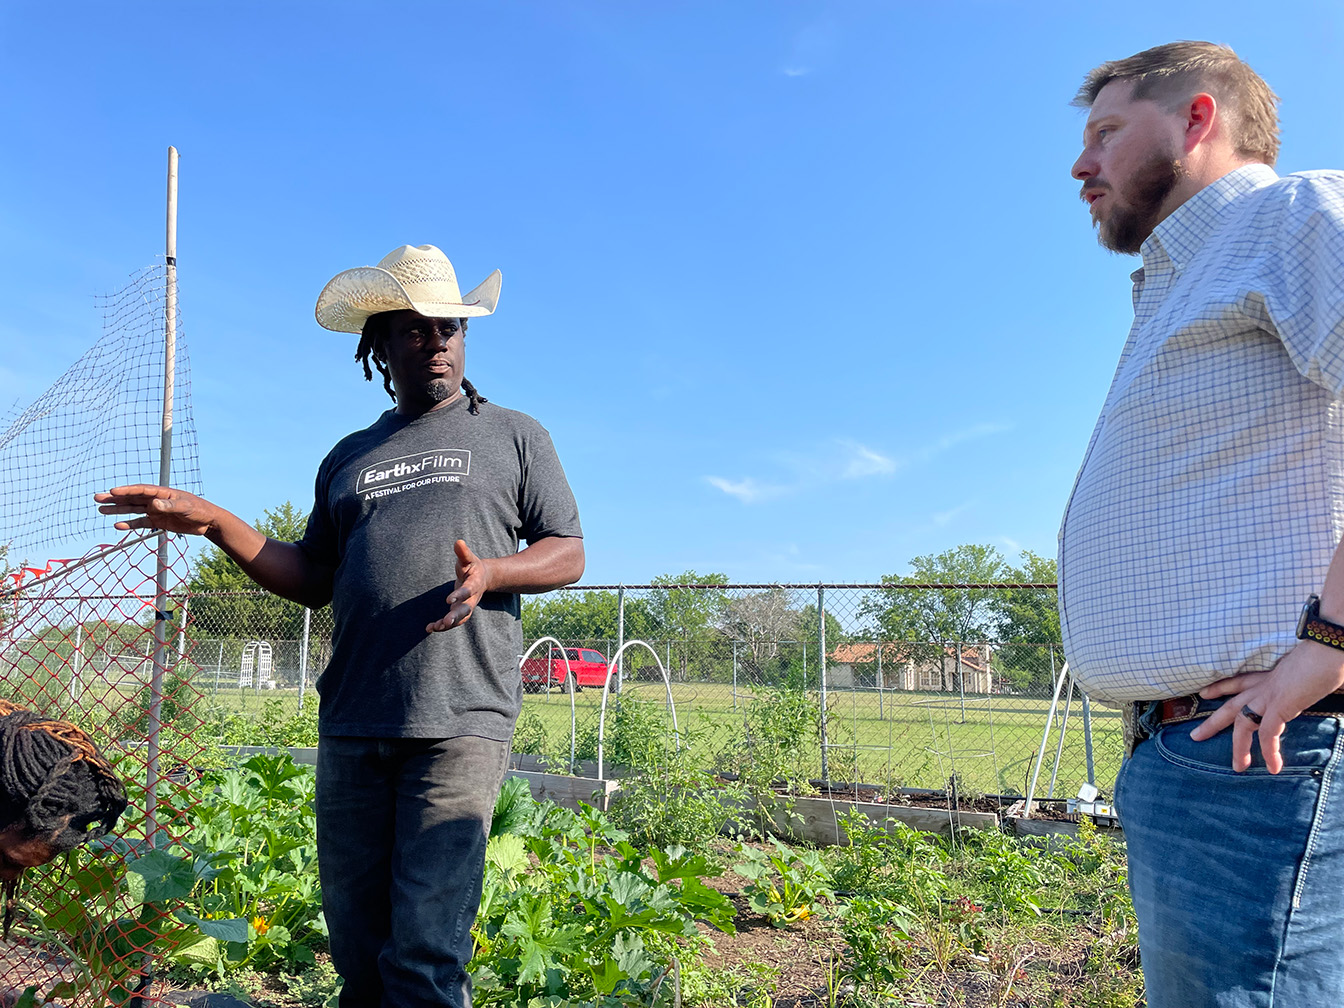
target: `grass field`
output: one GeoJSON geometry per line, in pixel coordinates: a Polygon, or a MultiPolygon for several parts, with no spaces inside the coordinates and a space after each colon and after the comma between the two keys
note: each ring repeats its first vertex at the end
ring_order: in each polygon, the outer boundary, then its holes
{"type": "MultiPolygon", "coordinates": [[[[834,781],[941,789],[955,772],[963,789],[999,794],[1025,793],[1049,712],[1049,699],[1011,695],[966,696],[944,693],[859,690],[828,691],[827,750],[829,777],[834,781]]],[[[679,728],[689,735],[691,749],[707,768],[740,745],[751,722],[752,691],[724,683],[674,683],[671,688],[679,728]]],[[[1119,768],[1123,741],[1119,712],[1093,704],[1090,713],[1095,783],[1108,794],[1119,768]]],[[[1081,702],[1073,701],[1054,788],[1055,797],[1072,797],[1088,778],[1081,702]]],[[[568,753],[571,728],[570,696],[554,690],[546,694],[524,694],[523,712],[533,714],[544,730],[551,753],[568,753]]],[[[254,717],[267,701],[281,700],[290,710],[297,710],[297,689],[259,691],[231,689],[212,694],[215,703],[254,717]]],[[[590,687],[574,695],[574,720],[581,750],[586,736],[590,755],[595,742],[602,691],[590,687]]],[[[662,729],[671,739],[672,719],[667,710],[667,689],[662,682],[627,682],[623,696],[643,701],[661,711],[662,729]]],[[[821,748],[814,734],[793,755],[800,775],[814,780],[823,776],[821,748]]],[[[1049,739],[1037,789],[1038,797],[1048,793],[1059,739],[1057,724],[1049,739]]],[[[608,701],[607,739],[612,737],[615,696],[608,701]]],[[[308,690],[304,704],[317,703],[316,691],[308,690]]]]}
{"type": "MultiPolygon", "coordinates": [[[[1019,793],[1025,791],[1049,712],[1049,700],[999,695],[959,698],[956,694],[883,692],[880,705],[876,691],[829,691],[827,724],[829,776],[832,780],[941,789],[953,772],[959,776],[964,788],[991,793],[1019,793]]],[[[690,729],[693,751],[704,755],[706,764],[740,741],[754,695],[739,688],[735,707],[731,685],[686,682],[671,687],[679,728],[690,729]]],[[[1121,722],[1117,711],[1092,705],[1091,720],[1095,782],[1108,792],[1119,767],[1122,745],[1121,722]]],[[[1074,702],[1065,736],[1054,793],[1058,797],[1072,797],[1087,779],[1085,743],[1080,701],[1074,702]]],[[[568,694],[525,694],[523,710],[539,717],[555,750],[568,750],[571,714],[568,694]]],[[[597,721],[602,691],[590,689],[574,695],[574,719],[580,736],[597,721]]],[[[667,688],[661,683],[627,683],[624,695],[666,707],[667,688]]],[[[821,746],[814,739],[796,756],[810,778],[822,777],[821,746]]],[[[1059,734],[1052,730],[1037,791],[1040,796],[1048,791],[1059,734]]],[[[671,716],[664,713],[665,730],[671,731],[671,716]]]]}

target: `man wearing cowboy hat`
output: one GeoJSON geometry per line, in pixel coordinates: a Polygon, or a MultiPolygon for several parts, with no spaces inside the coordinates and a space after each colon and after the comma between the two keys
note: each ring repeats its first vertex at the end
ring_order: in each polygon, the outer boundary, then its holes
{"type": "Polygon", "coordinates": [[[470,930],[479,905],[486,838],[522,696],[516,657],[522,650],[519,592],[543,592],[578,580],[585,563],[577,507],[549,437],[536,420],[487,402],[463,376],[466,320],[493,313],[501,284],[499,271],[462,297],[450,261],[434,246],[402,246],[378,264],[339,273],[321,293],[315,314],[322,327],[362,335],[356,355],[369,379],[371,357],[396,405],[371,426],[341,439],[318,468],[314,508],[298,543],[272,541],[227,511],[183,491],[155,486],[126,486],[96,495],[103,513],[142,515],[116,525],[206,535],[264,588],[314,609],[331,601],[335,623],[332,658],[319,681],[318,834],[320,874],[334,966],[344,979],[341,1008],[386,1005],[470,1005],[470,930]]]}

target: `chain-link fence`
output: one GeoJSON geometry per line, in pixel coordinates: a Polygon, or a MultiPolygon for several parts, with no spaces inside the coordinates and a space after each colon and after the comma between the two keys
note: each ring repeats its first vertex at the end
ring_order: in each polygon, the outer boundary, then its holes
{"type": "MultiPolygon", "coordinates": [[[[524,665],[525,698],[513,748],[557,767],[604,754],[607,767],[637,760],[641,747],[675,748],[698,767],[731,779],[778,782],[795,791],[931,789],[957,796],[1023,794],[1040,766],[1036,797],[1070,797],[1088,780],[1107,791],[1121,762],[1121,726],[1117,712],[1092,705],[1073,685],[1064,690],[1052,585],[714,585],[580,586],[524,599],[525,644],[541,643],[524,665]]],[[[36,878],[22,894],[14,938],[0,949],[0,977],[15,996],[29,987],[73,1005],[124,1003],[136,992],[152,991],[154,960],[186,942],[249,927],[247,920],[194,920],[172,896],[190,891],[210,864],[191,855],[190,824],[200,770],[227,758],[218,745],[314,745],[317,740],[315,683],[330,655],[332,618],[259,591],[185,593],[171,573],[185,566],[175,538],[157,556],[158,537],[129,537],[116,547],[79,561],[21,573],[4,592],[0,632],[0,695],[89,730],[126,780],[132,805],[112,841],[81,851],[36,878]]]]}
{"type": "MultiPolygon", "coordinates": [[[[157,535],[130,535],[78,559],[50,561],[43,569],[21,568],[0,589],[0,696],[49,719],[69,722],[86,732],[107,757],[126,788],[129,804],[113,835],[65,854],[40,871],[29,871],[6,908],[5,940],[0,941],[0,1003],[56,1003],[97,1008],[155,994],[155,963],[168,952],[208,937],[199,927],[237,935],[240,920],[221,930],[214,923],[193,920],[181,902],[209,866],[181,847],[189,828],[187,818],[198,800],[196,769],[204,763],[203,706],[185,632],[171,629],[166,590],[175,587],[184,564],[180,541],[157,535]]],[[[44,791],[41,775],[30,765],[16,779],[44,791]]],[[[14,749],[6,748],[5,757],[14,767],[14,749]]]]}
{"type": "MultiPolygon", "coordinates": [[[[1088,780],[1107,790],[1119,768],[1122,742],[1119,712],[1092,703],[1072,685],[1054,702],[1063,664],[1051,585],[713,585],[580,586],[524,599],[525,645],[552,636],[567,650],[543,647],[528,664],[555,664],[555,688],[528,687],[514,751],[583,759],[596,757],[604,668],[610,666],[612,689],[606,723],[607,760],[619,763],[623,751],[611,736],[639,712],[644,733],[653,725],[676,726],[707,769],[739,774],[767,743],[788,742],[779,775],[799,782],[943,789],[955,774],[962,790],[1004,795],[1025,794],[1039,757],[1038,796],[1070,797],[1088,780]],[[567,664],[576,692],[565,694],[567,664]]],[[[251,717],[232,720],[236,741],[260,744],[315,739],[314,687],[330,653],[330,611],[311,612],[261,592],[201,593],[182,600],[194,642],[194,686],[218,708],[251,717]],[[279,738],[245,733],[260,720],[271,728],[302,711],[304,729],[279,738]]]]}

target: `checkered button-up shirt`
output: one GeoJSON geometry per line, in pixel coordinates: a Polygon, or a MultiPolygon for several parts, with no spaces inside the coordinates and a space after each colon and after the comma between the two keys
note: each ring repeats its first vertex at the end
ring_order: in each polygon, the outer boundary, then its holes
{"type": "Polygon", "coordinates": [[[1060,530],[1060,610],[1069,666],[1090,695],[1111,703],[1187,694],[1231,673],[1268,670],[1294,646],[1297,615],[1306,596],[1320,588],[1344,522],[1344,172],[1309,172],[1280,178],[1265,165],[1238,169],[1194,195],[1158,226],[1142,247],[1143,267],[1134,273],[1134,322],[1073,489],[1060,530]]]}

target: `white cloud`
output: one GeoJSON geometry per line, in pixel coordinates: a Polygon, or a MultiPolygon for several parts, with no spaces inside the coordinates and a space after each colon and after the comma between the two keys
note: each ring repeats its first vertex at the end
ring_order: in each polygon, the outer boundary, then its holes
{"type": "MultiPolygon", "coordinates": [[[[814,443],[811,451],[795,449],[773,453],[775,461],[784,472],[784,478],[772,483],[750,476],[735,480],[717,476],[704,476],[709,484],[748,505],[803,492],[813,487],[841,480],[851,481],[890,477],[912,464],[926,462],[964,442],[1010,430],[1006,424],[983,423],[947,434],[899,459],[851,439],[837,438],[831,440],[828,446],[814,443]]],[[[936,525],[946,524],[958,513],[959,509],[934,517],[936,525]]]]}
{"type": "Polygon", "coordinates": [[[896,461],[865,446],[854,442],[841,442],[851,451],[851,456],[845,464],[841,474],[843,478],[852,479],[889,475],[895,472],[898,467],[896,461]]]}
{"type": "Polygon", "coordinates": [[[774,484],[766,484],[750,476],[736,481],[714,476],[706,476],[705,480],[714,487],[748,504],[780,496],[784,493],[788,492],[789,488],[774,484]]]}
{"type": "Polygon", "coordinates": [[[812,72],[811,67],[799,66],[786,66],[780,69],[784,75],[788,77],[796,77],[808,75],[812,72]]]}

